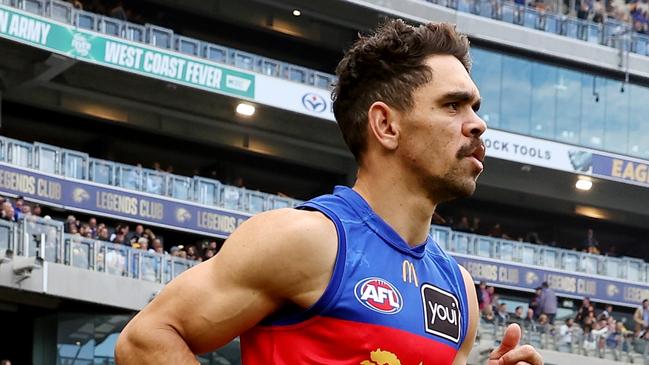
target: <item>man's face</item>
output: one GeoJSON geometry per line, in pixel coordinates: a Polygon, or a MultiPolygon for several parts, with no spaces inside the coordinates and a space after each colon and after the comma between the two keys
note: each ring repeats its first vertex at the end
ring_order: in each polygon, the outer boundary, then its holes
{"type": "Polygon", "coordinates": [[[649,309],[649,301],[644,301],[643,304],[643,308],[645,309],[649,309]]]}
{"type": "Polygon", "coordinates": [[[480,100],[479,91],[460,61],[449,55],[436,55],[428,58],[426,63],[433,71],[432,81],[413,91],[413,108],[401,114],[403,121],[398,151],[406,165],[412,168],[422,181],[423,185],[430,188],[430,193],[444,200],[472,195],[476,187],[476,179],[482,171],[485,149],[480,137],[486,129],[486,124],[476,113],[480,100]]]}

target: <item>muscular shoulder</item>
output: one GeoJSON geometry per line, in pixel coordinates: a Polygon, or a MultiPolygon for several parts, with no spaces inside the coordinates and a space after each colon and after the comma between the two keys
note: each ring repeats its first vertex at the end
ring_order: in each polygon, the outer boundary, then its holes
{"type": "Polygon", "coordinates": [[[290,209],[279,209],[254,216],[240,226],[230,237],[217,257],[224,265],[233,265],[239,275],[238,279],[253,283],[257,286],[271,290],[281,299],[287,299],[308,306],[311,297],[316,296],[319,290],[326,286],[330,277],[337,252],[337,234],[335,226],[328,218],[318,212],[290,209]]]}

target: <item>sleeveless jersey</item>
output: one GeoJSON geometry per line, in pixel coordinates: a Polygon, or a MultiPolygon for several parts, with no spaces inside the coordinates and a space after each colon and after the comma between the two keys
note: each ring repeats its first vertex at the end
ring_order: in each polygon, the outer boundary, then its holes
{"type": "Polygon", "coordinates": [[[466,335],[469,320],[467,299],[463,277],[455,260],[442,251],[429,235],[425,243],[412,248],[384,221],[376,214],[359,194],[347,187],[336,187],[333,195],[324,195],[304,203],[299,209],[320,211],[335,223],[338,235],[338,251],[331,280],[320,299],[311,307],[303,311],[270,318],[241,335],[242,363],[248,365],[275,364],[434,365],[451,364],[466,335]]]}

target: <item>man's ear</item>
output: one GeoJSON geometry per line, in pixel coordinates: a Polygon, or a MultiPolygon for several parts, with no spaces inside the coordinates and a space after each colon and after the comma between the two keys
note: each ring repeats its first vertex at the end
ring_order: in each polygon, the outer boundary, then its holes
{"type": "Polygon", "coordinates": [[[401,114],[396,110],[383,102],[377,101],[372,104],[368,111],[368,121],[370,136],[373,136],[375,141],[380,144],[383,148],[390,150],[396,150],[398,147],[400,135],[400,122],[401,114]]]}

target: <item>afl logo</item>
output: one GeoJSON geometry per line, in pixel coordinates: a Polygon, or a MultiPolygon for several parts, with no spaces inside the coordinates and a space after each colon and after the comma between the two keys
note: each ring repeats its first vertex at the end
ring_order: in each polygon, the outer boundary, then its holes
{"type": "Polygon", "coordinates": [[[385,314],[396,314],[403,308],[403,299],[397,288],[387,281],[376,277],[370,277],[358,282],[354,288],[355,296],[362,305],[374,311],[385,314]]]}
{"type": "Polygon", "coordinates": [[[326,109],[327,103],[323,97],[317,94],[313,93],[306,93],[302,98],[302,103],[306,110],[310,112],[321,113],[326,109]]]}

